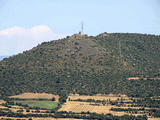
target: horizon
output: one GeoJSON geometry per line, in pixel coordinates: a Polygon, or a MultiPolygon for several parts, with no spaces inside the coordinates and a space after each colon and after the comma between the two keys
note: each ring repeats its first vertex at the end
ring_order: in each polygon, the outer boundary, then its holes
{"type": "MultiPolygon", "coordinates": [[[[145,35],[149,35],[153,36],[151,35],[156,36],[160,36],[160,35],[151,34],[141,33],[122,33],[118,32],[120,33],[116,32],[118,33],[114,33],[102,32],[104,33],[100,33],[96,35],[90,35],[88,36],[88,34],[81,34],[83,35],[87,35],[88,37],[92,36],[96,37],[97,36],[101,34],[107,33],[108,34],[134,34],[145,35]]],[[[37,46],[42,44],[43,43],[47,42],[51,42],[55,40],[47,40],[49,41],[44,41],[35,46],[34,46],[30,49],[24,50],[16,54],[8,55],[3,55],[1,56],[0,54],[0,57],[4,58],[2,59],[14,56],[22,53],[26,51],[30,50],[34,47],[38,47],[37,46]]],[[[62,38],[56,39],[57,40],[63,39],[68,37],[67,36],[71,36],[70,37],[76,34],[80,34],[78,33],[80,32],[69,35],[66,36],[62,38]]],[[[2,60],[1,58],[0,60],[2,60]]]]}
{"type": "Polygon", "coordinates": [[[70,0],[66,1],[62,0],[49,0],[45,1],[41,0],[33,0],[35,1],[27,0],[0,0],[0,38],[0,56],[8,56],[17,54],[30,49],[46,41],[56,40],[79,32],[81,29],[81,21],[85,22],[84,23],[84,33],[90,35],[94,36],[105,32],[110,33],[134,33],[141,34],[160,35],[160,26],[159,22],[160,20],[160,16],[158,12],[160,9],[160,2],[157,0],[136,0],[132,1],[122,0],[118,1],[114,0],[105,0],[97,1],[99,0],[76,1],[70,0]]]}

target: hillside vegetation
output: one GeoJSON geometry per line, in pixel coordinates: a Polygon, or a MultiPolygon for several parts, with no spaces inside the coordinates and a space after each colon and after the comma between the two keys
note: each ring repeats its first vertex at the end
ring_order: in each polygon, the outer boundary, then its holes
{"type": "Polygon", "coordinates": [[[0,56],[0,61],[3,60],[3,59],[9,57],[7,56],[0,56]]]}
{"type": "Polygon", "coordinates": [[[160,76],[160,36],[140,34],[118,33],[114,33],[110,34],[104,33],[97,36],[91,36],[76,34],[63,39],[49,42],[45,42],[30,50],[9,58],[6,58],[2,61],[0,61],[0,92],[1,96],[15,95],[26,92],[36,92],[57,94],[61,96],[71,93],[86,94],[91,95],[100,93],[103,94],[116,93],[125,94],[129,96],[140,97],[160,96],[160,79],[149,79],[152,78],[159,78],[160,76]],[[127,79],[129,77],[138,77],[141,78],[137,80],[127,79]]]}

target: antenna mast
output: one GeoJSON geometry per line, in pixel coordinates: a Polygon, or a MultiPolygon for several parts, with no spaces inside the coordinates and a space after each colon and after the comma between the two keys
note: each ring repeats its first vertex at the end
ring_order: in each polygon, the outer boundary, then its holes
{"type": "Polygon", "coordinates": [[[82,20],[81,25],[81,33],[83,36],[83,25],[84,25],[82,20]]]}

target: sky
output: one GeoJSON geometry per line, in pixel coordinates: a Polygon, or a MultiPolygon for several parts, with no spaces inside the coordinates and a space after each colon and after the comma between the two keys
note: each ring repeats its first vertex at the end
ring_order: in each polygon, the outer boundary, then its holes
{"type": "Polygon", "coordinates": [[[14,55],[30,49],[45,41],[55,40],[66,37],[67,35],[71,35],[79,32],[81,28],[81,21],[85,22],[84,23],[84,33],[90,35],[97,35],[104,32],[113,33],[117,32],[122,33],[136,33],[153,34],[160,35],[160,0],[0,0],[0,56],[5,56],[14,55]]]}

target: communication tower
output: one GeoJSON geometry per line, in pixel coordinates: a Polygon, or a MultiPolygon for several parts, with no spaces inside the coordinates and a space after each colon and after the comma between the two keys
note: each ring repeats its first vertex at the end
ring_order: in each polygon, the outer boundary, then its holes
{"type": "Polygon", "coordinates": [[[84,29],[83,25],[84,25],[82,20],[81,25],[81,33],[83,36],[83,29],[84,29]]]}

